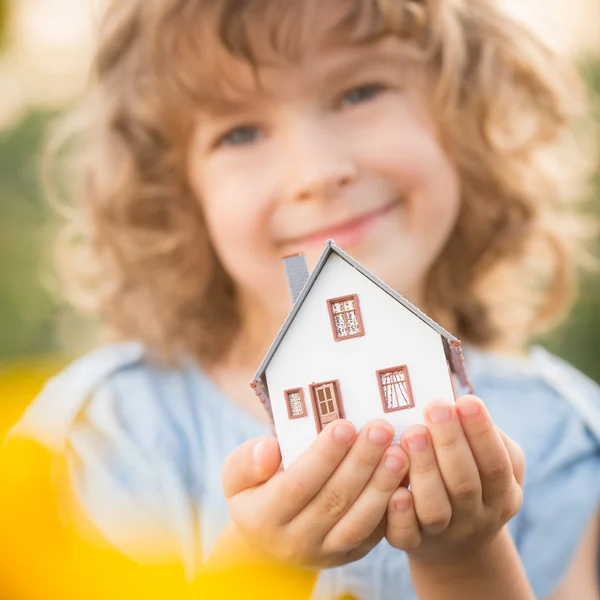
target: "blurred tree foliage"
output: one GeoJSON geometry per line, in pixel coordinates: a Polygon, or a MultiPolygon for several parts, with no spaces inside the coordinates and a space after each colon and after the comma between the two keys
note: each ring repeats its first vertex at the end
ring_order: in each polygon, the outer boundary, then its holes
{"type": "MultiPolygon", "coordinates": [[[[566,359],[600,383],[600,278],[598,273],[592,273],[583,279],[578,302],[565,325],[554,331],[542,341],[547,348],[566,359]]],[[[600,125],[600,60],[584,66],[584,74],[589,82],[592,93],[592,107],[594,119],[600,125]]],[[[600,220],[600,164],[596,169],[593,182],[594,196],[591,200],[592,204],[592,209],[600,220]]],[[[596,256],[600,256],[600,240],[596,240],[596,256]]]]}
{"type": "MultiPolygon", "coordinates": [[[[55,221],[40,188],[39,177],[39,159],[44,133],[49,122],[55,115],[47,113],[33,112],[13,129],[0,134],[0,361],[10,358],[51,354],[59,349],[57,330],[58,317],[63,310],[47,291],[43,281],[51,263],[52,225],[55,221]]],[[[600,277],[589,276],[583,281],[580,299],[567,324],[542,340],[550,350],[565,358],[600,382],[600,277]]],[[[589,66],[586,71],[600,105],[600,61],[589,66]]],[[[600,216],[600,173],[596,173],[594,205],[600,216]]]]}
{"type": "Polygon", "coordinates": [[[49,353],[55,349],[54,320],[56,306],[43,285],[45,264],[42,255],[47,255],[51,243],[50,238],[51,211],[43,196],[39,181],[38,161],[46,125],[54,115],[46,113],[31,113],[12,130],[0,132],[0,361],[7,357],[49,353]]]}

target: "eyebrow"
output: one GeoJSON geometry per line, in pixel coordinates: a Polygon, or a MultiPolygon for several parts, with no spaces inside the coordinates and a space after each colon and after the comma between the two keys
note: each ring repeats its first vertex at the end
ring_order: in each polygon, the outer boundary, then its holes
{"type": "MultiPolygon", "coordinates": [[[[362,71],[370,67],[372,68],[374,63],[396,63],[401,68],[402,54],[391,52],[386,48],[381,48],[381,40],[365,43],[353,44],[356,49],[350,57],[346,57],[342,60],[326,60],[317,76],[320,81],[334,83],[351,78],[353,73],[362,71]]],[[[248,111],[255,107],[255,102],[269,99],[270,95],[257,84],[257,88],[244,90],[239,85],[239,91],[230,93],[216,91],[206,91],[199,99],[200,109],[212,117],[223,117],[248,111]]],[[[275,68],[286,68],[280,63],[263,63],[262,67],[271,65],[275,68]]],[[[328,44],[323,50],[333,50],[339,44],[328,44]]]]}
{"type": "Polygon", "coordinates": [[[345,58],[341,61],[332,61],[324,66],[319,76],[326,81],[334,81],[347,79],[355,72],[359,72],[367,68],[371,68],[375,65],[397,65],[399,70],[402,66],[404,56],[398,52],[393,52],[386,48],[375,42],[367,46],[365,45],[356,46],[356,51],[353,56],[345,58]]]}
{"type": "Polygon", "coordinates": [[[201,110],[211,116],[218,117],[224,117],[231,114],[242,113],[249,110],[252,106],[253,102],[246,100],[239,100],[223,97],[215,97],[207,96],[201,100],[200,105],[201,110]]]}
{"type": "Polygon", "coordinates": [[[225,82],[224,86],[218,82],[200,92],[197,105],[200,110],[206,112],[208,115],[217,117],[246,111],[250,109],[261,96],[267,97],[257,83],[255,88],[244,88],[229,77],[225,77],[225,82]],[[223,90],[223,87],[234,88],[230,90],[223,90]]]}

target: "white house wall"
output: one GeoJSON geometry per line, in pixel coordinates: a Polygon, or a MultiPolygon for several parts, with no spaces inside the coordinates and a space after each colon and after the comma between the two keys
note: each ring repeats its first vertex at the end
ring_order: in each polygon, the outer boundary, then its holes
{"type": "Polygon", "coordinates": [[[453,393],[441,336],[337,255],[332,253],[268,367],[266,375],[275,423],[282,450],[284,466],[288,466],[317,436],[314,411],[308,385],[338,379],[346,418],[360,428],[373,418],[386,418],[395,428],[398,436],[408,425],[423,422],[423,408],[430,400],[438,398],[452,400],[453,393]],[[385,414],[375,371],[407,364],[415,404],[414,408],[385,414]],[[352,294],[358,295],[365,333],[363,337],[335,342],[326,300],[352,294]],[[307,417],[289,420],[283,391],[297,387],[304,390],[307,417]]]}

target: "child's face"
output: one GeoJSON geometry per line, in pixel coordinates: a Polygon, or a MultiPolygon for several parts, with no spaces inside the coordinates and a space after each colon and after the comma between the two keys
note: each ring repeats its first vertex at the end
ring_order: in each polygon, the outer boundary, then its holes
{"type": "Polygon", "coordinates": [[[329,237],[380,278],[416,303],[421,303],[423,279],[451,233],[459,211],[460,195],[457,173],[437,139],[434,125],[424,105],[423,79],[409,73],[397,39],[389,37],[365,46],[330,39],[327,23],[334,21],[341,2],[318,3],[319,25],[311,29],[302,59],[292,63],[270,53],[269,64],[259,67],[260,86],[256,85],[251,68],[243,61],[224,55],[219,66],[228,76],[221,105],[199,111],[189,157],[189,174],[192,187],[202,203],[214,248],[236,284],[245,309],[261,308],[281,319],[290,306],[281,257],[303,251],[312,267],[329,237]]]}

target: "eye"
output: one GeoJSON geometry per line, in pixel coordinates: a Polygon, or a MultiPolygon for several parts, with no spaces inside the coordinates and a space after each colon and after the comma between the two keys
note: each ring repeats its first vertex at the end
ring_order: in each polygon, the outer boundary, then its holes
{"type": "Polygon", "coordinates": [[[344,105],[350,105],[350,106],[368,101],[380,95],[385,89],[383,85],[375,84],[368,85],[365,85],[354,88],[349,91],[343,96],[342,103],[344,105]]]}
{"type": "Polygon", "coordinates": [[[251,144],[259,139],[261,134],[258,128],[254,126],[242,126],[233,129],[220,137],[215,143],[215,147],[226,145],[231,146],[239,146],[251,144]]]}

